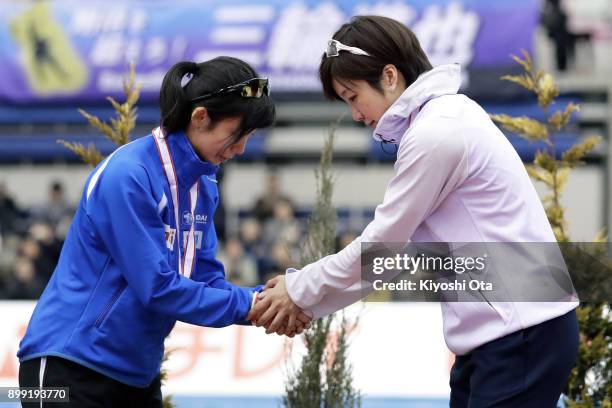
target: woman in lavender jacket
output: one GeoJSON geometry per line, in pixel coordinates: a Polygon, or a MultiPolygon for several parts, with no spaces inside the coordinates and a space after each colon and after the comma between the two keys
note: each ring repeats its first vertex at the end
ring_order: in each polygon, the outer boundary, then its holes
{"type": "MultiPolygon", "coordinates": [[[[382,203],[376,209],[374,218],[358,238],[341,251],[272,280],[247,318],[270,331],[279,331],[287,318],[289,333],[295,320],[288,311],[294,304],[318,318],[334,312],[361,299],[361,242],[555,242],[555,238],[537,194],[517,153],[479,105],[458,92],[461,81],[460,67],[456,64],[432,67],[414,34],[400,23],[384,17],[360,16],[343,25],[334,35],[321,62],[320,75],[325,95],[330,99],[344,101],[351,110],[353,118],[372,128],[375,140],[397,146],[397,160],[382,203]]],[[[578,304],[574,298],[561,302],[464,302],[442,303],[445,341],[457,356],[450,377],[451,407],[555,407],[576,358],[578,343],[578,332],[575,310],[578,304]]]]}

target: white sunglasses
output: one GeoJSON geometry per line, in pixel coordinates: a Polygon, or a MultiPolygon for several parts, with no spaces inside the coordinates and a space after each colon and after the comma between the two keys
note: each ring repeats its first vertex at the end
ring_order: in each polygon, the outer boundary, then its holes
{"type": "Polygon", "coordinates": [[[363,50],[357,47],[347,46],[334,39],[328,40],[327,48],[325,52],[327,57],[334,57],[339,56],[339,51],[347,51],[351,53],[356,55],[371,56],[370,54],[363,50]]]}

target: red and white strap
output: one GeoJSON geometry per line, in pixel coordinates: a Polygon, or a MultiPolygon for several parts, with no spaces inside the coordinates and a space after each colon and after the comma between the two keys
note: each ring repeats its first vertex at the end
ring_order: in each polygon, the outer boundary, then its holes
{"type": "Polygon", "coordinates": [[[196,254],[195,229],[195,221],[194,214],[197,202],[199,187],[199,180],[190,189],[190,206],[191,220],[190,229],[188,234],[188,238],[185,243],[183,273],[189,277],[193,270],[195,264],[196,254]]]}
{"type": "Polygon", "coordinates": [[[173,204],[175,220],[177,231],[178,242],[177,246],[178,250],[178,266],[180,274],[190,277],[195,263],[196,254],[195,236],[194,232],[195,220],[194,214],[198,196],[199,186],[199,181],[194,184],[190,189],[190,202],[191,224],[183,252],[181,251],[180,240],[181,235],[180,226],[182,221],[179,217],[179,186],[175,168],[166,139],[161,129],[159,127],[153,130],[153,137],[155,141],[165,174],[168,180],[173,204]],[[184,251],[185,257],[183,259],[182,254],[184,251]]]}

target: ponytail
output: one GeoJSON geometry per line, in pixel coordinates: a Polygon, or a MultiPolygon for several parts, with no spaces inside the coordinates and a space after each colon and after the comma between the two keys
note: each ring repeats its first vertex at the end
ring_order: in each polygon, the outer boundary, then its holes
{"type": "Polygon", "coordinates": [[[159,100],[161,113],[161,127],[166,135],[172,133],[186,130],[191,120],[191,113],[195,107],[205,107],[211,120],[211,126],[215,126],[218,121],[232,117],[240,117],[241,121],[237,133],[230,143],[234,143],[247,134],[256,129],[268,127],[275,121],[275,107],[268,95],[264,95],[260,98],[244,98],[237,93],[216,96],[197,102],[191,102],[198,97],[247,80],[258,77],[257,73],[250,65],[243,61],[232,57],[218,57],[209,61],[198,63],[186,61],[180,62],[171,67],[164,77],[161,88],[159,100]]]}
{"type": "Polygon", "coordinates": [[[186,97],[184,86],[187,86],[186,78],[192,79],[197,74],[198,66],[195,62],[183,61],[174,65],[166,74],[162,83],[159,100],[161,113],[161,126],[165,133],[172,133],[186,128],[190,122],[192,109],[191,108],[191,103],[186,97]]]}

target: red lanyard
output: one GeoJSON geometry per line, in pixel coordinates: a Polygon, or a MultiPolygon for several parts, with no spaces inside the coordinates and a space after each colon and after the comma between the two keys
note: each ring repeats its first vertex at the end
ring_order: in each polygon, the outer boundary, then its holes
{"type": "Polygon", "coordinates": [[[199,180],[190,188],[190,212],[185,214],[190,228],[185,240],[183,251],[186,257],[182,258],[180,241],[181,233],[180,228],[182,220],[179,216],[179,191],[178,180],[175,167],[170,153],[166,138],[159,127],[153,130],[153,137],[155,141],[163,168],[168,181],[172,198],[178,241],[177,245],[178,251],[178,269],[180,274],[190,277],[195,263],[196,256],[195,233],[194,235],[195,221],[194,213],[197,202],[199,187],[199,180]]]}

